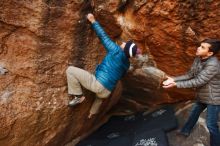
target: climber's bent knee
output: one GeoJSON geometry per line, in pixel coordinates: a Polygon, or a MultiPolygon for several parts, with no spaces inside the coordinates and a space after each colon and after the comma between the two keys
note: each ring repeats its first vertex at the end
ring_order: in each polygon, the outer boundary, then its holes
{"type": "Polygon", "coordinates": [[[66,70],[66,74],[73,74],[77,72],[78,69],[79,71],[79,68],[73,66],[69,66],[66,70]]]}
{"type": "Polygon", "coordinates": [[[99,98],[104,99],[109,97],[111,93],[110,91],[105,88],[104,87],[103,91],[102,91],[98,93],[96,93],[96,96],[99,98]]]}

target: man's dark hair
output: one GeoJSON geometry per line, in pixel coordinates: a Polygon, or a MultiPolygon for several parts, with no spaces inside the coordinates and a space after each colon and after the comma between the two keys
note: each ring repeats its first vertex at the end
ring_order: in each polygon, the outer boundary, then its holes
{"type": "Polygon", "coordinates": [[[217,54],[220,49],[220,40],[216,39],[206,39],[201,42],[202,43],[207,43],[211,45],[211,47],[209,49],[210,52],[213,52],[213,55],[217,54]]]}

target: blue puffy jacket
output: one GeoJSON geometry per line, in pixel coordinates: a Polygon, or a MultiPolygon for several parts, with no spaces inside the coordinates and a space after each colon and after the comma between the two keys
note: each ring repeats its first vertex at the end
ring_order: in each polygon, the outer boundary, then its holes
{"type": "Polygon", "coordinates": [[[129,68],[130,64],[129,60],[126,56],[122,49],[120,48],[121,47],[114,42],[113,42],[105,32],[98,22],[97,21],[93,23],[92,22],[92,26],[100,40],[107,52],[107,54],[103,60],[102,63],[97,66],[95,75],[97,80],[107,89],[110,91],[112,91],[115,87],[117,83],[117,81],[121,79],[126,73],[129,68]]]}

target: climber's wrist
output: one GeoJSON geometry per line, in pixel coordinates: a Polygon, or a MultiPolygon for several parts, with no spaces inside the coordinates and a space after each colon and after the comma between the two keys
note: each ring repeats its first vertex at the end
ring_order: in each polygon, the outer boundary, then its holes
{"type": "Polygon", "coordinates": [[[95,18],[94,20],[89,21],[92,23],[96,22],[95,18]]]}

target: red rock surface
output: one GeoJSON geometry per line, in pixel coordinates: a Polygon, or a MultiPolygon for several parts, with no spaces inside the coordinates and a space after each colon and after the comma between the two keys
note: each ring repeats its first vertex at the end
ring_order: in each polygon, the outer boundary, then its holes
{"type": "Polygon", "coordinates": [[[104,122],[112,112],[116,114],[125,110],[135,111],[150,108],[159,104],[177,102],[183,100],[193,98],[192,90],[174,90],[164,91],[159,85],[165,72],[170,75],[178,75],[184,73],[190,66],[193,60],[196,46],[200,40],[209,37],[220,37],[220,29],[219,25],[220,17],[220,2],[209,0],[179,0],[175,1],[167,0],[163,1],[157,0],[138,0],[134,1],[108,0],[104,1],[98,0],[88,0],[84,1],[80,0],[44,0],[0,0],[0,65],[6,68],[9,72],[5,75],[0,75],[0,145],[16,146],[19,145],[52,145],[64,145],[71,142],[74,143],[78,137],[88,134],[104,122]],[[123,80],[123,92],[121,97],[122,86],[118,87],[115,95],[102,105],[102,110],[95,118],[88,120],[87,118],[89,109],[94,99],[94,95],[86,90],[87,99],[85,103],[73,109],[68,108],[66,104],[68,100],[65,71],[68,65],[74,65],[93,72],[97,63],[101,61],[105,53],[104,49],[95,35],[85,17],[88,12],[93,12],[110,36],[115,40],[127,40],[131,39],[135,41],[147,56],[144,61],[133,61],[134,69],[123,80]],[[118,105],[113,108],[111,107],[122,97],[118,105]]]}

